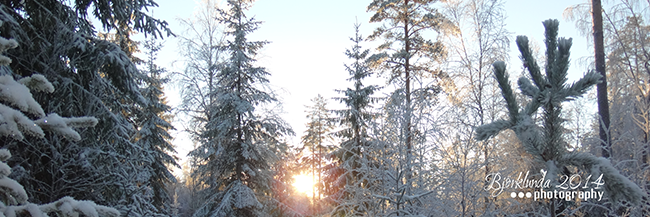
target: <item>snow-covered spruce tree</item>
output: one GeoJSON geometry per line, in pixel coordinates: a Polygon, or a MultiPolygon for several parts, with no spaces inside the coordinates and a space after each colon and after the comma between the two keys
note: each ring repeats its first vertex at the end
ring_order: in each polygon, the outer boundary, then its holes
{"type": "MultiPolygon", "coordinates": [[[[489,138],[506,129],[512,129],[526,151],[534,158],[534,162],[544,166],[547,171],[546,179],[551,180],[551,188],[559,184],[558,175],[567,173],[567,167],[573,167],[592,175],[590,181],[595,181],[601,174],[605,193],[614,202],[626,201],[634,203],[639,203],[645,194],[641,189],[627,178],[619,173],[607,159],[583,152],[567,150],[566,143],[563,138],[563,130],[562,126],[564,121],[561,117],[562,103],[581,96],[599,81],[600,75],[595,72],[589,72],[573,84],[566,84],[569,61],[569,50],[572,44],[571,39],[557,38],[559,22],[555,20],[547,20],[543,22],[545,29],[546,58],[545,77],[541,72],[529,46],[527,36],[518,36],[516,41],[521,54],[522,60],[532,79],[533,83],[524,76],[517,81],[522,94],[530,97],[530,101],[522,108],[518,105],[513,91],[509,83],[505,62],[497,62],[493,64],[495,76],[507,105],[509,120],[500,120],[478,127],[476,133],[476,139],[481,140],[489,138]],[[541,107],[541,126],[537,125],[532,116],[537,113],[541,107]]],[[[551,201],[549,214],[555,216],[557,212],[555,202],[551,201]]]]}
{"type": "MultiPolygon", "coordinates": [[[[71,128],[82,128],[95,126],[98,121],[92,117],[86,117],[64,118],[55,113],[45,114],[44,109],[33,99],[30,89],[34,91],[50,93],[54,92],[54,87],[44,76],[36,74],[15,81],[11,74],[11,69],[7,66],[13,61],[2,53],[8,49],[18,47],[16,40],[0,37],[0,69],[4,75],[0,75],[0,137],[10,137],[17,140],[22,140],[28,137],[44,138],[44,130],[56,133],[76,142],[81,139],[80,134],[71,128]],[[36,117],[38,120],[33,120],[28,117],[36,117]]],[[[0,152],[0,195],[0,216],[19,216],[42,217],[53,215],[64,217],[69,217],[82,215],[87,216],[119,216],[119,212],[113,208],[97,205],[91,201],[78,201],[70,197],[64,197],[49,204],[39,205],[28,202],[28,196],[23,186],[9,177],[11,169],[6,163],[11,156],[7,149],[3,148],[0,152]]],[[[0,26],[4,23],[0,20],[0,26]]]]}
{"type": "Polygon", "coordinates": [[[226,24],[227,30],[226,34],[231,37],[224,46],[230,55],[226,65],[217,75],[218,85],[215,92],[215,100],[210,106],[210,118],[202,133],[202,143],[189,154],[203,160],[195,169],[195,174],[200,174],[202,184],[206,185],[203,195],[207,196],[206,201],[194,214],[194,216],[260,216],[263,205],[260,201],[270,193],[273,173],[269,168],[277,158],[277,153],[284,151],[284,144],[279,140],[283,136],[292,133],[285,122],[270,111],[260,111],[263,107],[278,102],[274,95],[263,90],[267,87],[269,74],[264,67],[255,66],[255,56],[260,48],[269,42],[263,41],[248,41],[246,36],[257,29],[260,22],[248,17],[243,13],[253,4],[248,0],[228,0],[226,10],[220,10],[220,21],[226,24]]]}
{"type": "Polygon", "coordinates": [[[61,135],[45,132],[45,139],[27,138],[23,140],[5,139],[6,148],[11,149],[16,157],[9,159],[14,166],[12,176],[23,184],[32,202],[47,203],[65,196],[94,201],[100,204],[114,206],[128,203],[125,198],[130,197],[131,187],[136,186],[133,177],[137,176],[142,160],[138,155],[141,149],[130,140],[136,132],[132,116],[134,105],[143,105],[147,102],[140,94],[136,79],[140,74],[126,52],[116,44],[97,37],[91,16],[97,19],[106,32],[121,28],[117,25],[127,25],[133,30],[151,36],[160,36],[165,33],[171,34],[165,23],[144,13],[147,9],[157,5],[151,0],[139,0],[133,1],[119,0],[114,1],[100,0],[92,1],[8,1],[0,5],[0,19],[6,23],[1,28],[1,36],[14,38],[21,46],[6,53],[12,59],[11,74],[16,77],[26,77],[35,72],[41,73],[56,86],[54,94],[34,93],[34,97],[46,110],[58,113],[62,116],[95,116],[100,122],[91,130],[79,129],[82,140],[77,142],[64,139],[61,135]]]}
{"type": "MultiPolygon", "coordinates": [[[[158,177],[163,169],[167,171],[166,167],[158,167],[156,157],[158,152],[150,142],[155,142],[154,137],[162,137],[169,138],[169,134],[151,128],[151,123],[161,121],[152,114],[152,108],[161,106],[157,94],[162,95],[162,91],[156,91],[152,88],[162,88],[160,75],[165,70],[157,67],[154,62],[160,45],[155,44],[153,37],[144,42],[146,61],[135,56],[134,53],[140,52],[138,46],[143,44],[128,38],[133,32],[128,26],[119,25],[120,30],[113,33],[99,33],[98,37],[116,44],[123,50],[130,61],[139,65],[144,65],[144,69],[135,76],[139,84],[143,86],[140,91],[145,98],[145,103],[138,103],[124,104],[121,109],[130,112],[129,116],[138,132],[131,134],[132,146],[129,159],[130,164],[127,168],[125,175],[127,182],[121,184],[124,190],[119,199],[119,203],[115,205],[116,209],[123,211],[124,215],[133,216],[168,216],[170,211],[169,203],[169,197],[165,196],[165,203],[161,202],[160,194],[166,194],[163,183],[159,183],[158,177]]],[[[167,124],[166,129],[172,126],[167,124]]],[[[175,178],[168,172],[172,179],[175,178]]]]}
{"type": "Polygon", "coordinates": [[[377,205],[372,196],[370,185],[376,184],[374,175],[370,169],[373,165],[373,144],[368,134],[368,124],[376,114],[371,111],[371,104],[379,100],[372,96],[380,88],[376,85],[364,85],[362,81],[372,73],[368,65],[367,58],[370,50],[362,48],[361,43],[364,39],[359,32],[360,24],[356,23],[354,27],[355,35],[349,39],[353,42],[352,49],[346,49],[345,55],[354,62],[345,66],[351,77],[346,80],[353,82],[353,87],[336,91],[345,96],[333,98],[344,104],[347,108],[333,111],[339,117],[335,118],[343,129],[335,133],[343,140],[339,148],[332,152],[338,162],[337,167],[330,169],[340,171],[332,174],[337,174],[336,180],[327,180],[333,185],[342,185],[337,192],[332,192],[332,198],[338,206],[334,209],[334,214],[343,216],[372,215],[377,205]]]}
{"type": "Polygon", "coordinates": [[[301,155],[308,155],[301,158],[301,162],[307,166],[311,172],[314,183],[319,183],[313,187],[312,196],[314,208],[321,203],[315,202],[320,199],[323,191],[321,181],[322,181],[323,165],[325,163],[324,154],[330,152],[333,148],[333,138],[331,132],[334,127],[331,120],[329,112],[327,108],[327,101],[320,94],[311,100],[314,105],[306,107],[308,108],[306,117],[309,121],[306,125],[307,127],[301,139],[303,145],[301,148],[301,155]],[[303,152],[308,150],[308,153],[303,152]]]}
{"type": "Polygon", "coordinates": [[[148,178],[147,183],[143,183],[142,188],[150,188],[153,194],[151,203],[155,208],[158,213],[168,215],[170,214],[172,199],[166,190],[167,185],[177,181],[169,169],[169,167],[180,167],[176,162],[176,157],[172,156],[176,151],[170,142],[171,136],[168,132],[173,128],[170,122],[171,117],[169,113],[172,108],[166,104],[162,89],[164,84],[168,82],[169,79],[163,77],[164,69],[155,64],[157,54],[161,47],[161,45],[153,40],[148,40],[143,43],[146,50],[147,57],[145,64],[146,69],[143,71],[145,87],[141,91],[143,96],[148,102],[147,106],[140,110],[141,113],[136,123],[139,127],[136,144],[143,149],[142,157],[144,161],[143,170],[139,171],[145,173],[148,178]]]}

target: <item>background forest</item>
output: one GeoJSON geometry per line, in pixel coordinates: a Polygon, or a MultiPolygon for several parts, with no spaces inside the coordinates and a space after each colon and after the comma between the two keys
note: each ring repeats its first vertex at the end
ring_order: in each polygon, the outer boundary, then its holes
{"type": "MultiPolygon", "coordinates": [[[[349,25],[335,27],[349,32],[348,37],[327,40],[346,40],[347,47],[335,47],[346,60],[338,63],[322,57],[317,49],[288,60],[268,58],[272,43],[259,34],[266,24],[255,17],[255,0],[200,1],[191,17],[178,17],[179,29],[156,17],[155,8],[172,2],[145,0],[32,0],[4,0],[0,8],[0,216],[444,216],[648,216],[650,108],[650,28],[644,21],[650,19],[650,0],[586,1],[564,8],[564,16],[528,24],[544,34],[516,36],[507,27],[506,0],[368,0],[361,9],[370,19],[349,20],[349,25]],[[288,84],[310,90],[311,85],[327,85],[334,97],[328,93],[314,94],[297,109],[284,103],[301,97],[282,88],[288,84]],[[559,190],[601,193],[602,199],[538,197],[537,192],[559,190]],[[574,40],[564,37],[558,29],[576,29],[588,43],[588,57],[575,56],[574,40]],[[269,66],[275,62],[304,72],[278,78],[269,66]],[[309,69],[342,66],[344,70],[327,75],[312,74],[309,69]],[[166,46],[174,46],[173,69],[164,67],[170,57],[160,53],[166,46]],[[320,65],[305,66],[303,58],[318,59],[320,65]],[[346,77],[332,83],[337,74],[346,77]],[[537,185],[526,180],[541,180],[537,185]],[[305,120],[297,127],[295,120],[305,120]]],[[[327,23],[293,27],[306,33],[327,23]]],[[[277,13],[317,12],[313,9],[296,11],[291,8],[277,13]]],[[[328,41],[312,41],[315,47],[328,41]]],[[[342,12],[352,6],[340,5],[342,12]]]]}

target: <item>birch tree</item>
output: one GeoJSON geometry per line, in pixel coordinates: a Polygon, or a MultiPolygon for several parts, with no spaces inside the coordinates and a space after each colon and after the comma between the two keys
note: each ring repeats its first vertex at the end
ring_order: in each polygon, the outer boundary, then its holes
{"type": "Polygon", "coordinates": [[[510,34],[505,27],[506,12],[504,8],[504,2],[499,0],[470,0],[468,1],[446,1],[443,5],[443,12],[455,28],[445,36],[449,58],[447,69],[454,84],[452,91],[448,91],[450,104],[448,129],[449,133],[450,146],[439,150],[441,155],[449,159],[444,161],[454,168],[450,175],[451,179],[447,188],[452,188],[459,192],[459,197],[449,201],[450,204],[459,202],[458,215],[462,216],[471,215],[472,212],[487,213],[494,209],[494,201],[482,190],[487,184],[486,177],[497,168],[495,140],[477,142],[473,137],[473,131],[479,126],[495,120],[505,113],[497,106],[502,102],[498,88],[490,72],[491,64],[498,60],[507,60],[510,40],[510,34]],[[482,196],[481,202],[474,199],[482,196]],[[475,157],[471,157],[475,153],[481,153],[475,157]]]}
{"type": "Polygon", "coordinates": [[[219,7],[215,1],[209,0],[201,1],[200,8],[193,17],[181,20],[181,23],[185,28],[184,34],[179,35],[179,44],[180,52],[185,58],[180,60],[184,66],[183,72],[175,74],[180,78],[177,85],[181,86],[181,91],[182,103],[179,109],[181,113],[189,116],[190,120],[188,124],[184,128],[197,140],[200,132],[193,129],[201,129],[208,122],[211,115],[209,107],[216,101],[215,92],[218,86],[218,80],[217,75],[225,66],[225,59],[227,54],[223,46],[225,42],[224,25],[216,19],[220,16],[219,7]]]}

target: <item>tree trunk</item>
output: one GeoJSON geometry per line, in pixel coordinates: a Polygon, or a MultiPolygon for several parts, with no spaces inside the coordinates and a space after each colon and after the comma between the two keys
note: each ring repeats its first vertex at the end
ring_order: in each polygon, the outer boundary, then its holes
{"type": "Polygon", "coordinates": [[[411,50],[409,36],[410,35],[409,28],[409,18],[408,7],[409,1],[405,0],[405,4],[404,5],[405,9],[404,24],[404,37],[405,51],[407,52],[407,56],[405,58],[404,68],[405,76],[405,87],[406,109],[406,113],[405,117],[406,121],[406,155],[407,173],[406,173],[407,194],[410,193],[411,182],[412,174],[411,162],[412,152],[413,147],[412,144],[412,139],[411,102],[410,77],[411,79],[410,62],[410,52],[411,50]]]}
{"type": "Polygon", "coordinates": [[[555,203],[554,199],[551,199],[550,202],[551,203],[550,206],[550,213],[551,215],[549,216],[553,217],[556,217],[555,208],[555,203]]]}
{"type": "Polygon", "coordinates": [[[599,0],[592,0],[592,9],[593,29],[595,53],[595,63],[596,71],[602,75],[602,82],[597,85],[597,94],[598,110],[600,118],[599,125],[599,134],[602,144],[602,157],[609,158],[611,154],[611,143],[609,133],[610,118],[609,113],[607,90],[607,85],[605,60],[603,36],[602,12],[601,1],[599,0]]]}
{"type": "MultiPolygon", "coordinates": [[[[311,152],[312,150],[312,160],[311,158],[312,164],[312,183],[315,183],[315,148],[312,144],[311,152]]],[[[314,185],[312,185],[312,211],[314,210],[315,204],[315,194],[316,186],[314,185]]]]}

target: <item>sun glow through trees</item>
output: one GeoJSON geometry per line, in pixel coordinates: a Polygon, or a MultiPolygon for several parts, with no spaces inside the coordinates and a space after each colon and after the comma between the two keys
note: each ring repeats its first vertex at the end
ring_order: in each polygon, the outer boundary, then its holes
{"type": "Polygon", "coordinates": [[[310,174],[300,174],[294,176],[294,181],[293,185],[296,190],[297,191],[308,196],[312,196],[313,188],[315,184],[314,181],[315,181],[312,175],[310,174]]]}

